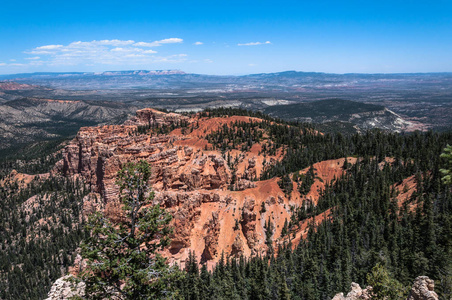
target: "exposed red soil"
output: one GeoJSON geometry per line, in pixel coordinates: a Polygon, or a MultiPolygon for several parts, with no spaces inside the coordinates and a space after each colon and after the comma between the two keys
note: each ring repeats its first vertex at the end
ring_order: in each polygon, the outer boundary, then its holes
{"type": "Polygon", "coordinates": [[[417,188],[417,183],[414,175],[411,176],[405,179],[399,184],[395,184],[391,187],[393,188],[397,191],[398,195],[396,197],[398,201],[398,204],[399,208],[406,204],[408,207],[409,211],[414,211],[417,205],[416,201],[412,201],[413,195],[417,188]]]}

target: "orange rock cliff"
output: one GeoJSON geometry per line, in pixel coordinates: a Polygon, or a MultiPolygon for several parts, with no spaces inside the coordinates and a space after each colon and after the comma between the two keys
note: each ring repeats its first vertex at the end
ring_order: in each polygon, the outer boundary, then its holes
{"type": "MultiPolygon", "coordinates": [[[[325,161],[313,165],[318,175],[308,194],[301,197],[295,185],[291,195],[285,195],[278,185],[278,178],[261,181],[254,181],[260,176],[265,164],[274,163],[283,157],[282,149],[273,156],[261,154],[261,144],[256,143],[246,152],[231,150],[224,153],[214,149],[205,136],[225,125],[237,122],[262,122],[260,119],[242,116],[203,118],[199,116],[189,117],[173,113],[165,113],[152,109],[137,110],[136,116],[121,125],[112,125],[81,128],[76,137],[63,149],[63,158],[55,167],[55,172],[59,172],[67,176],[82,176],[91,186],[94,193],[89,198],[101,199],[106,213],[113,217],[118,210],[118,187],[115,183],[117,173],[125,163],[142,159],[148,161],[152,167],[151,183],[155,192],[154,202],[163,205],[173,216],[174,233],[170,247],[165,253],[170,262],[183,265],[191,250],[199,260],[211,266],[218,261],[222,254],[235,256],[242,255],[249,256],[267,253],[268,247],[265,242],[266,233],[265,224],[269,219],[272,223],[272,236],[274,246],[286,240],[281,237],[281,232],[285,222],[290,220],[291,208],[302,206],[305,200],[316,203],[320,192],[327,183],[343,174],[344,159],[325,161]],[[140,134],[136,133],[140,126],[150,128],[175,125],[183,123],[191,126],[192,130],[177,128],[165,134],[150,130],[140,134]],[[234,157],[236,163],[234,172],[227,161],[227,156],[234,157]]],[[[291,243],[296,244],[307,234],[308,223],[312,220],[307,220],[298,226],[291,243]]],[[[327,212],[315,219],[316,223],[328,216],[327,212]]],[[[356,159],[348,158],[349,163],[354,163],[356,159]]],[[[87,198],[86,207],[91,202],[87,198]]]]}

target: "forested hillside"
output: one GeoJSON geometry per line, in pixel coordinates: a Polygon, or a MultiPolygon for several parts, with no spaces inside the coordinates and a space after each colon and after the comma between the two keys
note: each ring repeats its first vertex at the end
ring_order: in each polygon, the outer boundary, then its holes
{"type": "MultiPolygon", "coordinates": [[[[266,169],[261,178],[281,177],[282,188],[292,189],[294,181],[301,190],[307,177],[299,182],[294,174],[316,162],[339,157],[356,156],[360,161],[354,165],[344,165],[348,175],[331,183],[314,206],[301,207],[294,212],[288,225],[286,242],[272,255],[263,257],[231,259],[225,256],[210,274],[204,266],[200,271],[194,258],[190,262],[184,288],[184,297],[188,299],[328,299],[339,292],[347,290],[352,281],[367,285],[366,275],[379,263],[386,267],[392,276],[405,286],[409,286],[418,275],[428,275],[437,282],[437,290],[442,299],[450,299],[452,288],[452,201],[450,186],[442,185],[439,169],[446,161],[439,156],[446,144],[452,142],[452,133],[399,134],[376,131],[369,131],[363,135],[321,134],[299,134],[299,125],[287,126],[268,122],[254,125],[268,128],[274,143],[270,150],[284,145],[287,150],[285,157],[279,162],[266,169]],[[309,234],[296,248],[290,243],[298,224],[311,218],[309,234]],[[415,180],[415,190],[408,199],[401,200],[398,196],[410,188],[403,185],[404,179],[414,175],[415,180]],[[328,211],[328,217],[316,227],[315,219],[328,211]]],[[[231,142],[258,141],[260,136],[247,129],[253,125],[236,124],[236,129],[224,128],[215,137],[214,144],[225,150],[231,142]]],[[[222,115],[218,111],[213,115],[222,115]]]]}
{"type": "Polygon", "coordinates": [[[84,236],[81,214],[83,198],[89,191],[81,179],[68,178],[48,173],[53,166],[61,157],[61,153],[56,152],[61,146],[54,143],[38,143],[30,146],[15,154],[5,158],[0,163],[0,299],[44,299],[52,283],[68,271],[68,267],[72,266],[76,255],[75,251],[84,236]]]}

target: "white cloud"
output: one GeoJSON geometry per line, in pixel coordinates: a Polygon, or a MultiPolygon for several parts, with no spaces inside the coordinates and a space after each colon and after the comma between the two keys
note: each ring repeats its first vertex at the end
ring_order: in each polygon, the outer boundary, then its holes
{"type": "MultiPolygon", "coordinates": [[[[136,42],[132,40],[119,40],[115,39],[113,40],[102,40],[98,41],[99,44],[103,45],[120,46],[130,45],[136,42]]],[[[94,41],[92,42],[96,42],[97,41],[94,41]]]]}
{"type": "Polygon", "coordinates": [[[183,39],[177,38],[167,38],[169,39],[165,39],[158,41],[157,42],[161,44],[176,43],[182,43],[183,41],[183,39]]]}
{"type": "Polygon", "coordinates": [[[183,39],[177,38],[167,38],[169,39],[165,39],[151,42],[138,42],[134,44],[134,46],[143,47],[155,47],[162,46],[162,44],[163,44],[182,43],[183,41],[183,39]]]}
{"type": "Polygon", "coordinates": [[[46,46],[41,46],[34,49],[38,50],[53,50],[58,49],[63,47],[63,45],[44,45],[46,46]]]}
{"type": "Polygon", "coordinates": [[[265,41],[267,42],[252,42],[246,43],[240,44],[242,43],[236,44],[239,46],[253,46],[260,45],[271,44],[271,42],[269,41],[265,41]]]}
{"type": "Polygon", "coordinates": [[[7,64],[5,63],[0,63],[0,66],[5,66],[7,64]]]}
{"type": "Polygon", "coordinates": [[[134,44],[134,46],[141,47],[151,47],[160,46],[158,45],[154,42],[150,43],[146,42],[138,42],[134,44]]]}
{"type": "Polygon", "coordinates": [[[98,64],[113,65],[122,65],[147,64],[156,62],[165,61],[171,62],[175,60],[184,60],[187,55],[183,54],[171,55],[166,57],[162,56],[156,57],[157,51],[145,48],[161,46],[165,44],[181,43],[184,41],[179,38],[169,38],[149,43],[140,41],[136,42],[132,40],[120,40],[116,39],[110,40],[76,41],[66,45],[46,45],[37,47],[25,53],[28,54],[40,55],[25,58],[33,62],[39,60],[39,64],[46,64],[50,66],[73,65],[94,65],[98,64]]]}
{"type": "Polygon", "coordinates": [[[203,45],[203,42],[198,41],[193,44],[195,45],[203,45]]]}
{"type": "Polygon", "coordinates": [[[134,52],[136,53],[143,52],[144,50],[140,48],[132,47],[123,48],[121,47],[117,47],[112,49],[109,51],[116,52],[130,53],[134,52]]]}

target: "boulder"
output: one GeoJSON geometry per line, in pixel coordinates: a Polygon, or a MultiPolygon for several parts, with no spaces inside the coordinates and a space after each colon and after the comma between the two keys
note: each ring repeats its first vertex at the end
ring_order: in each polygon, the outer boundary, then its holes
{"type": "Polygon", "coordinates": [[[420,276],[416,278],[408,296],[407,300],[438,300],[438,296],[434,290],[434,281],[428,277],[426,276],[420,276]]]}

